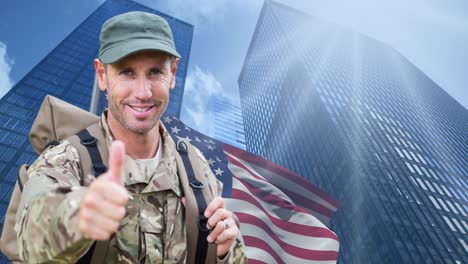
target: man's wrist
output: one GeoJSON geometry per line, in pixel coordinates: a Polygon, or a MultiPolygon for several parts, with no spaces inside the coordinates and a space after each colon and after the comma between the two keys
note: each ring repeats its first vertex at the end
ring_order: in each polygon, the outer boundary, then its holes
{"type": "Polygon", "coordinates": [[[233,263],[232,262],[232,256],[233,246],[231,246],[227,252],[221,256],[218,256],[217,259],[217,264],[233,263]]]}

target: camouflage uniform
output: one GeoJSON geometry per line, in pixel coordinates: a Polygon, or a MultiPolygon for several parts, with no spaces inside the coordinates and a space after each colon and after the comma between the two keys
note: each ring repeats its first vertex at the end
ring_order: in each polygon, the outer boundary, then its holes
{"type": "MultiPolygon", "coordinates": [[[[161,123],[160,128],[162,138],[156,159],[135,160],[127,156],[125,160],[124,179],[125,186],[131,196],[126,208],[127,213],[120,226],[119,230],[110,240],[106,255],[106,263],[185,263],[187,252],[185,213],[181,200],[183,193],[179,180],[175,159],[176,150],[170,136],[161,123]],[[160,162],[156,163],[158,155],[160,162]]],[[[44,152],[29,169],[30,178],[25,185],[18,211],[15,229],[18,235],[19,251],[25,262],[71,263],[76,262],[90,247],[94,241],[83,237],[79,229],[78,215],[80,202],[86,190],[80,183],[81,167],[77,150],[68,141],[63,143],[44,152]]],[[[218,263],[246,263],[246,259],[239,241],[222,260],[218,259],[218,263]]],[[[107,146],[110,147],[112,140],[104,114],[101,123],[106,135],[107,146]]],[[[210,187],[220,195],[222,186],[211,173],[210,187]]],[[[94,176],[86,175],[86,182],[93,181],[94,176]]],[[[201,162],[207,163],[202,154],[198,152],[201,162]]]]}

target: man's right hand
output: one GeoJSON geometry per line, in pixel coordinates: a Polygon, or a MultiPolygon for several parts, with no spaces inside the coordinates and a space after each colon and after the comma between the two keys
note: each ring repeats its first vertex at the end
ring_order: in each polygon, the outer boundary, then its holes
{"type": "Polygon", "coordinates": [[[98,240],[108,240],[112,234],[118,231],[121,221],[125,216],[126,211],[125,207],[128,202],[128,195],[123,183],[122,174],[125,157],[125,145],[119,141],[114,141],[110,149],[109,168],[107,172],[100,176],[90,184],[87,191],[81,201],[80,205],[79,216],[80,230],[86,238],[98,240]]]}

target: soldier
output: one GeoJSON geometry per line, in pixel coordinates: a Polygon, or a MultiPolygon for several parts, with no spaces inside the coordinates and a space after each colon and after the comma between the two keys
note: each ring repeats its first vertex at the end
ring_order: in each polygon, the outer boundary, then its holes
{"type": "MultiPolygon", "coordinates": [[[[174,142],[159,119],[169,103],[169,91],[175,87],[175,77],[180,56],[176,51],[171,30],[167,22],[157,15],[141,12],[130,12],[113,17],[105,22],[101,30],[99,57],[94,63],[100,89],[108,94],[108,111],[103,112],[100,123],[109,152],[108,171],[96,179],[89,175],[81,175],[80,158],[76,149],[66,140],[59,145],[49,149],[41,154],[28,171],[30,178],[26,183],[18,210],[16,226],[20,255],[27,262],[75,263],[93,246],[94,241],[109,240],[105,253],[106,263],[186,263],[187,254],[187,227],[185,221],[185,200],[179,177],[175,156],[177,152],[174,142]],[[86,187],[80,185],[80,176],[91,183],[86,187]]],[[[209,188],[216,197],[209,203],[205,212],[208,227],[211,231],[207,241],[216,244],[217,263],[247,262],[238,238],[239,231],[231,212],[225,209],[223,200],[220,196],[222,187],[211,172],[203,155],[198,151],[198,163],[192,166],[202,166],[207,178],[209,188]]]]}

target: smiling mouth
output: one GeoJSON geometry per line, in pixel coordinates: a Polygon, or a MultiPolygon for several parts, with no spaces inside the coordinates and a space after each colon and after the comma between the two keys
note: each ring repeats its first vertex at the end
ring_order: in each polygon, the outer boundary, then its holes
{"type": "Polygon", "coordinates": [[[129,107],[138,112],[145,112],[149,110],[155,106],[149,106],[141,107],[133,106],[129,105],[129,107]]]}

